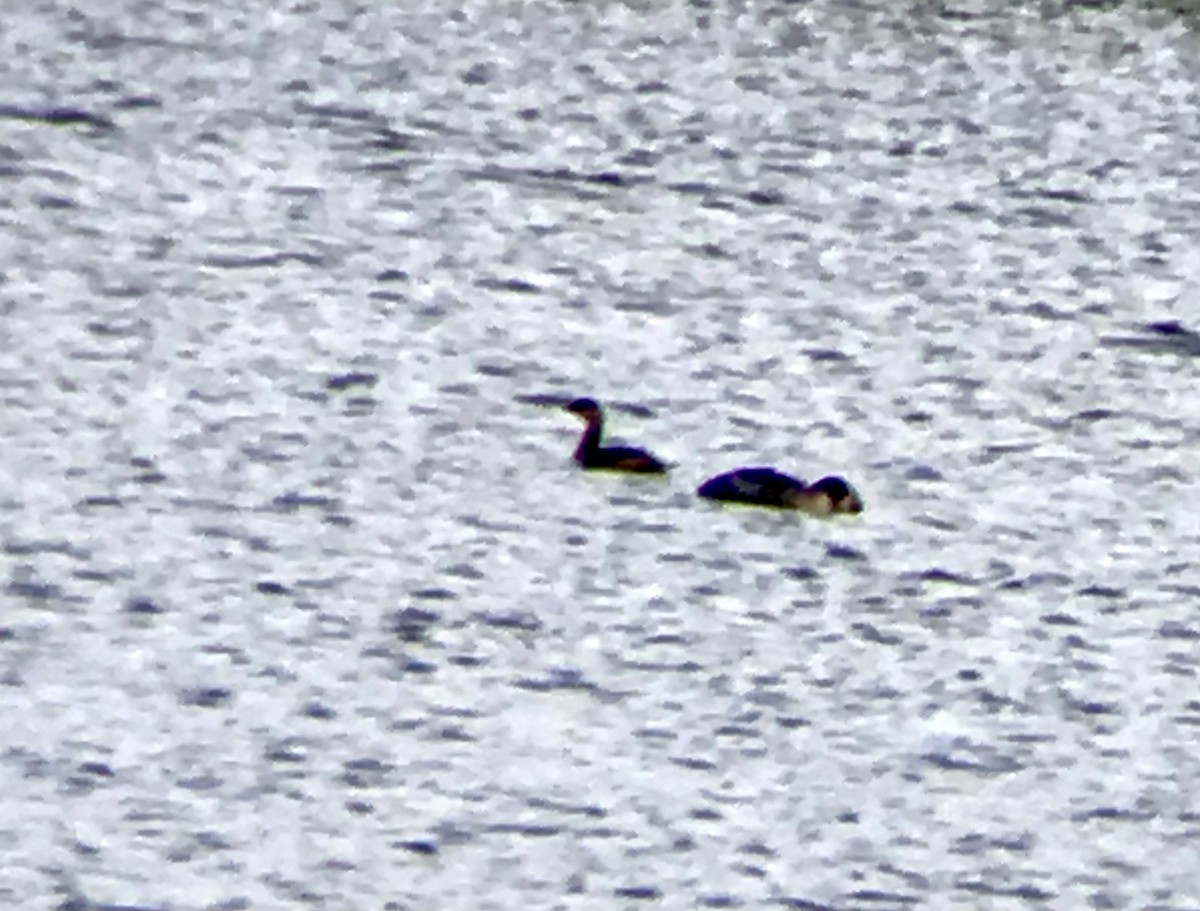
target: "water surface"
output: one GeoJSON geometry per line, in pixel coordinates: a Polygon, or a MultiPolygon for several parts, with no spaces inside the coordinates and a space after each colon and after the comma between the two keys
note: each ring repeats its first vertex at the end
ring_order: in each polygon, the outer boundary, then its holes
{"type": "Polygon", "coordinates": [[[674,4],[294,5],[265,14],[221,4],[113,5],[101,17],[50,0],[11,17],[0,38],[0,380],[5,435],[0,455],[0,712],[0,897],[21,908],[1127,908],[1199,908],[1197,520],[1200,192],[1197,37],[1180,22],[1123,11],[1047,17],[1003,5],[781,4],[732,9],[674,4]],[[807,477],[842,472],[861,489],[869,510],[857,521],[821,522],[697,501],[698,481],[739,464],[772,464],[807,477]],[[527,397],[584,394],[610,403],[611,431],[681,464],[666,480],[581,475],[569,462],[577,424],[527,397]]]}

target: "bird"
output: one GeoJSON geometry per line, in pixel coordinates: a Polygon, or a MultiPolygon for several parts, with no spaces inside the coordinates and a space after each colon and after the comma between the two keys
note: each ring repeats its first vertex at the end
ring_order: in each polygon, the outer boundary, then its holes
{"type": "Polygon", "coordinates": [[[827,476],[811,484],[770,467],[741,467],[708,479],[699,486],[696,493],[702,498],[759,505],[777,508],[798,510],[811,515],[854,514],[862,512],[863,504],[859,495],[846,480],[838,476],[827,476]]]}
{"type": "Polygon", "coordinates": [[[651,474],[665,474],[671,467],[643,449],[624,446],[601,446],[603,413],[600,405],[593,399],[584,397],[575,399],[565,406],[565,410],[585,421],[586,427],[572,458],[583,468],[594,470],[609,470],[651,474]]]}

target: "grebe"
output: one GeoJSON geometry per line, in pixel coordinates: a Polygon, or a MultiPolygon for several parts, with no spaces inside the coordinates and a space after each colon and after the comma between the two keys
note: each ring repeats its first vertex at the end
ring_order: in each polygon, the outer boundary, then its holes
{"type": "Polygon", "coordinates": [[[778,508],[799,510],[812,515],[854,514],[862,512],[863,505],[859,495],[843,478],[835,476],[824,477],[810,485],[801,480],[768,467],[742,467],[706,480],[696,491],[700,497],[723,501],[747,503],[778,508]]]}
{"type": "Polygon", "coordinates": [[[573,456],[575,461],[584,469],[602,469],[643,473],[665,473],[670,467],[646,451],[637,448],[620,446],[602,447],[600,443],[602,434],[603,416],[599,403],[589,398],[579,398],[566,405],[564,409],[585,421],[587,425],[573,456]]]}

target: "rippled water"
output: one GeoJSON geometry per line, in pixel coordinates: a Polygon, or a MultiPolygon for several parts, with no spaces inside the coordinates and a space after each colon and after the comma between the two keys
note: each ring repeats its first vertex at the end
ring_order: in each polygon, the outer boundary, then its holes
{"type": "Polygon", "coordinates": [[[113,4],[100,16],[51,0],[11,16],[0,31],[0,384],[5,428],[0,458],[0,902],[25,909],[391,908],[1200,908],[1200,665],[1197,377],[1200,363],[1200,40],[1181,21],[1123,11],[1046,17],[1000,4],[615,4],[325,5],[113,4]],[[698,481],[740,463],[849,476],[869,506],[860,520],[823,522],[697,501],[698,481]],[[681,464],[667,481],[583,475],[568,462],[578,425],[530,397],[591,394],[611,404],[612,431],[681,464]]]}

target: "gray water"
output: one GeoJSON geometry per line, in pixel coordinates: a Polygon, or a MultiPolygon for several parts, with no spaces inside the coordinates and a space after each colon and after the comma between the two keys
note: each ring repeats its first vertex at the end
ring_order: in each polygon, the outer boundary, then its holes
{"type": "Polygon", "coordinates": [[[401,3],[242,5],[224,2],[79,6],[52,0],[6,11],[0,33],[0,541],[0,906],[27,909],[514,909],[519,908],[1200,909],[1200,518],[1200,408],[1200,39],[1182,21],[1127,11],[1050,16],[1005,4],[869,4],[401,3]],[[868,503],[861,518],[826,522],[697,501],[697,482],[740,463],[849,477],[868,503]],[[579,426],[530,398],[585,394],[610,404],[611,431],[680,464],[667,480],[585,475],[569,463],[579,426]]]}

